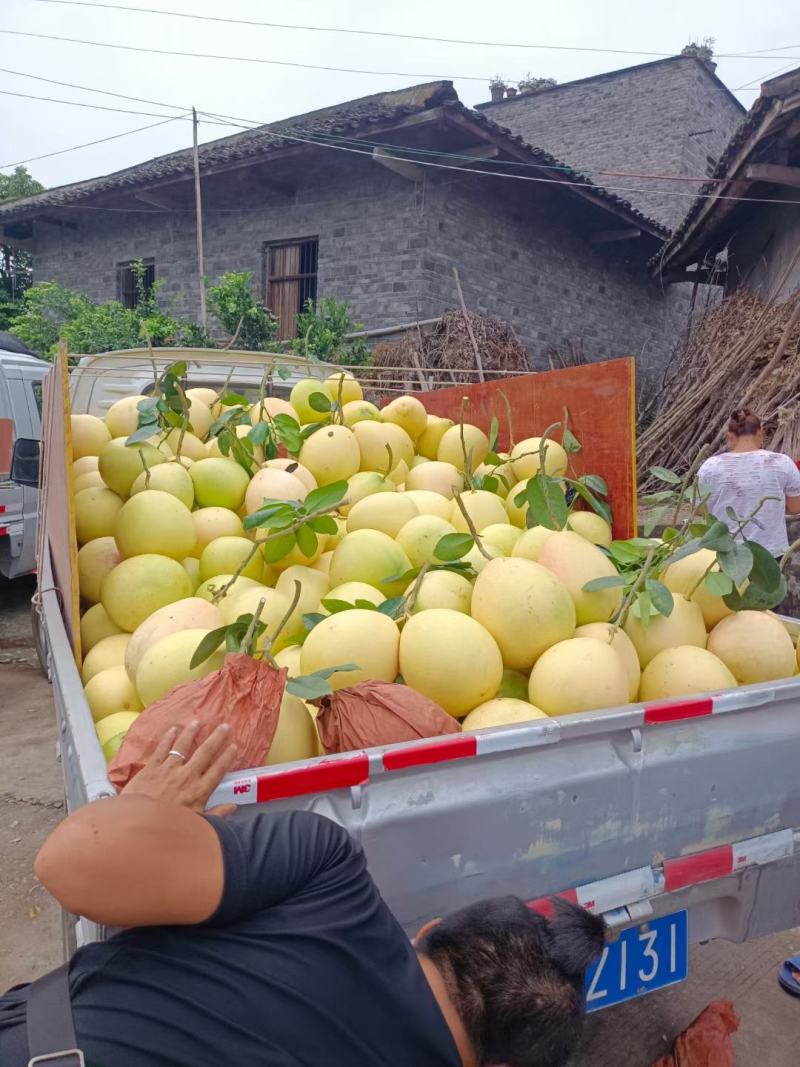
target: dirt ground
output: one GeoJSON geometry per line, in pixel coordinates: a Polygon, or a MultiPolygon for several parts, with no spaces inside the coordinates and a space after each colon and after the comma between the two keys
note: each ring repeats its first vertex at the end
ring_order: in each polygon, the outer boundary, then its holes
{"type": "MultiPolygon", "coordinates": [[[[56,735],[50,688],[39,669],[31,634],[28,606],[34,585],[26,579],[0,585],[0,859],[0,990],[36,977],[62,961],[60,911],[33,877],[32,864],[38,846],[64,814],[61,771],[56,758],[56,735]]],[[[573,1067],[648,1067],[670,1049],[675,1037],[714,999],[731,999],[742,1021],[734,1041],[737,1067],[795,1067],[798,1060],[795,1044],[800,1027],[800,1002],[782,992],[775,981],[779,962],[800,949],[800,929],[744,945],[717,942],[692,950],[689,981],[681,985],[594,1015],[587,1021],[585,1041],[573,1067]]]]}

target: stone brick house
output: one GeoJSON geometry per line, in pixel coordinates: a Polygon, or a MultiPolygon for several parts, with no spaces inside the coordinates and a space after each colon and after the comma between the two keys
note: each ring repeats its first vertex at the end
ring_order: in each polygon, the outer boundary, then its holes
{"type": "MultiPolygon", "coordinates": [[[[227,137],[200,147],[206,276],[213,280],[226,270],[251,270],[286,335],[305,297],[333,296],[350,300],[355,316],[371,330],[438,316],[456,303],[452,267],[458,266],[467,304],[509,321],[527,348],[533,367],[546,367],[548,351],[579,339],[590,359],[635,355],[643,382],[659,371],[685,325],[686,286],[665,287],[648,276],[646,265],[668,234],[668,224],[555,156],[522,133],[522,118],[536,101],[523,98],[479,111],[463,106],[449,82],[436,82],[362,99],[227,137]]],[[[135,300],[129,264],[141,258],[164,283],[162,293],[178,314],[197,316],[199,297],[191,151],[181,151],[99,178],[53,189],[0,207],[3,240],[33,250],[35,280],[53,280],[85,292],[95,300],[135,300]]],[[[699,60],[679,60],[643,65],[658,72],[672,63],[696,90],[699,60]]],[[[617,135],[615,107],[604,150],[596,158],[613,160],[617,135]]],[[[698,85],[712,97],[722,92],[714,77],[700,71],[698,85]]],[[[663,126],[671,109],[683,129],[689,117],[665,102],[663,126]]],[[[618,107],[639,105],[623,92],[618,107]]]]}

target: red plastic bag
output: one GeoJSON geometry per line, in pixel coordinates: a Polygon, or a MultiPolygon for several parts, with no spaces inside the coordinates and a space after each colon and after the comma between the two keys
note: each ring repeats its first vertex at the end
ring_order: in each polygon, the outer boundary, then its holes
{"type": "Polygon", "coordinates": [[[734,1053],[730,1035],[738,1031],[739,1019],[730,1001],[713,1001],[677,1039],[671,1054],[659,1059],[652,1067],[734,1067],[734,1053]]]}
{"type": "Polygon", "coordinates": [[[260,765],[272,743],[277,726],[287,673],[286,669],[277,669],[267,663],[240,653],[226,655],[222,668],[200,679],[180,684],[141,713],[126,734],[120,748],[109,767],[109,779],[119,791],[143,767],[168,729],[173,726],[184,726],[196,718],[201,724],[196,743],[202,743],[219,724],[226,723],[231,727],[231,741],[237,745],[237,757],[233,771],[260,765]]]}
{"type": "Polygon", "coordinates": [[[330,754],[459,732],[460,724],[437,704],[409,687],[400,684],[377,681],[366,681],[314,701],[320,708],[317,720],[319,735],[326,752],[330,754]]]}

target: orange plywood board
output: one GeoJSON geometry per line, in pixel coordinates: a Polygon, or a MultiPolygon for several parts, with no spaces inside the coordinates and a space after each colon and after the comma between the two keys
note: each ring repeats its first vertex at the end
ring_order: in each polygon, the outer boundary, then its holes
{"type": "MultiPolygon", "coordinates": [[[[608,482],[615,538],[628,538],[636,535],[635,396],[634,359],[620,359],[548,372],[536,373],[471,385],[438,389],[420,396],[429,413],[459,421],[463,397],[469,398],[464,421],[476,424],[487,432],[493,415],[497,415],[500,425],[499,449],[508,447],[506,408],[499,391],[503,390],[511,405],[515,441],[538,435],[551,424],[562,421],[565,406],[569,414],[569,426],[582,445],[582,450],[572,456],[575,475],[598,473],[608,482]]],[[[552,435],[560,441],[560,430],[552,435]]]]}

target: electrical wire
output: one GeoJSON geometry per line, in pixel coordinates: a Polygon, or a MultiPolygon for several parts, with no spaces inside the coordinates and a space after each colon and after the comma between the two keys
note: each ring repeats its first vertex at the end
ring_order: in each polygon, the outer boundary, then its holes
{"type": "MultiPolygon", "coordinates": [[[[347,34],[395,39],[485,47],[510,48],[648,56],[671,58],[675,53],[653,51],[596,47],[541,44],[513,41],[484,41],[354,28],[282,23],[207,15],[156,8],[137,7],[128,5],[104,3],[97,0],[33,0],[36,2],[166,16],[216,23],[298,31],[347,34]]],[[[773,52],[777,49],[758,50],[756,54],[746,53],[717,53],[718,58],[761,58],[761,51],[773,52]]],[[[796,58],[800,57],[768,56],[766,58],[796,58]]],[[[800,45],[779,46],[793,48],[800,45]]]]}
{"type": "Polygon", "coordinates": [[[136,115],[159,118],[172,118],[178,116],[168,116],[158,113],[123,108],[119,108],[82,101],[74,101],[22,93],[17,91],[0,89],[0,94],[20,98],[45,102],[82,107],[94,110],[101,110],[109,112],[136,115]]]}
{"type": "Polygon", "coordinates": [[[138,97],[107,90],[95,88],[20,71],[0,67],[0,72],[60,86],[94,93],[154,106],[178,109],[185,112],[191,112],[191,107],[183,106],[138,97]]]}

